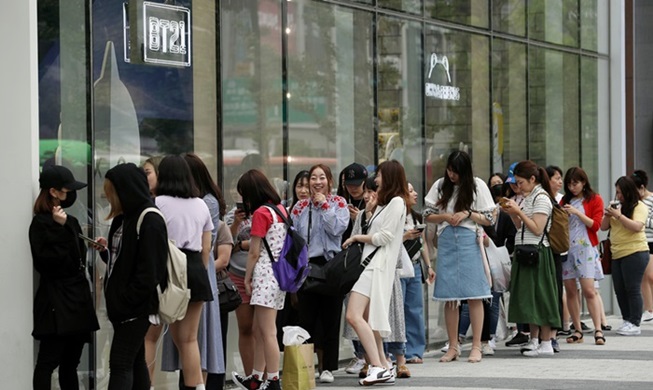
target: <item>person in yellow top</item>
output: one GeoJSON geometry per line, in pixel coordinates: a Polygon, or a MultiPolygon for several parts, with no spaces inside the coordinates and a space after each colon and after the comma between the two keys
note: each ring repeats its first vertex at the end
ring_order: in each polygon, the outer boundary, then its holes
{"type": "Polygon", "coordinates": [[[630,177],[622,176],[615,182],[616,200],[611,202],[605,211],[601,226],[602,231],[610,229],[610,234],[612,257],[612,278],[615,292],[624,322],[616,332],[621,335],[630,336],[641,334],[640,323],[642,314],[643,302],[641,291],[641,284],[648,261],[648,246],[644,229],[646,220],[648,216],[648,208],[640,199],[639,193],[636,185],[630,177]]]}

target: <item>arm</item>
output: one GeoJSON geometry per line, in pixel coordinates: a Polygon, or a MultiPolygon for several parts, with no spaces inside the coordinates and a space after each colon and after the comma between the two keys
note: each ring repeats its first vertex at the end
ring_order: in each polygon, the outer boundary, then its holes
{"type": "MultiPolygon", "coordinates": [[[[605,209],[606,216],[610,215],[610,216],[618,221],[620,221],[624,228],[633,232],[641,232],[644,228],[644,222],[640,220],[646,217],[638,214],[641,214],[640,210],[638,210],[640,207],[638,203],[633,212],[632,218],[629,218],[622,214],[621,208],[614,209],[609,207],[605,209]]],[[[605,217],[603,222],[605,224],[605,217]]],[[[603,229],[603,225],[602,223],[602,231],[603,229]]]]}
{"type": "Polygon", "coordinates": [[[355,242],[359,242],[373,245],[378,247],[386,245],[391,242],[394,237],[394,231],[396,231],[397,224],[399,223],[403,226],[405,220],[399,216],[404,215],[405,206],[403,200],[395,196],[383,210],[379,212],[384,214],[378,214],[375,218],[373,224],[380,223],[380,227],[375,233],[363,235],[361,234],[355,235],[349,238],[343,245],[345,248],[355,242]]]}
{"type": "Polygon", "coordinates": [[[214,263],[214,267],[216,272],[222,271],[222,270],[226,269],[227,265],[228,265],[232,250],[233,246],[232,244],[216,244],[216,255],[214,263]]]}
{"type": "Polygon", "coordinates": [[[201,254],[204,267],[208,269],[209,262],[210,258],[210,254],[212,246],[211,244],[212,240],[212,230],[202,232],[202,247],[201,254]]]}
{"type": "Polygon", "coordinates": [[[348,226],[350,215],[343,198],[340,202],[337,197],[332,204],[326,201],[317,209],[317,213],[313,213],[322,219],[326,234],[332,237],[340,237],[344,233],[348,226]],[[338,203],[343,203],[346,207],[340,207],[338,203]]]}
{"type": "Polygon", "coordinates": [[[426,232],[422,232],[422,239],[425,245],[422,245],[421,252],[422,257],[421,260],[427,265],[428,271],[428,275],[427,282],[430,286],[433,284],[436,276],[431,264],[428,247],[425,242],[426,238],[426,232]]]}
{"type": "Polygon", "coordinates": [[[262,240],[261,238],[253,235],[250,239],[250,244],[248,254],[248,258],[246,267],[245,284],[246,291],[248,295],[251,295],[252,289],[252,277],[254,268],[259,259],[262,240]]]}

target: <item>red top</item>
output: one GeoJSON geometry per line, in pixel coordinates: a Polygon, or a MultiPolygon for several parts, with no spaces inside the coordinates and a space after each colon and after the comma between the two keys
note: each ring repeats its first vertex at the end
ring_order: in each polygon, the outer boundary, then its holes
{"type": "MultiPolygon", "coordinates": [[[[599,242],[597,233],[600,228],[604,212],[604,202],[599,194],[595,194],[588,200],[583,198],[583,206],[586,217],[587,216],[593,220],[593,223],[591,227],[586,227],[591,244],[594,246],[598,245],[599,242]]],[[[560,204],[563,205],[566,204],[561,200],[560,204]]]]}
{"type": "MultiPolygon", "coordinates": [[[[267,232],[272,224],[273,221],[271,212],[275,212],[267,208],[268,207],[261,206],[253,213],[252,218],[251,230],[250,235],[262,238],[266,236],[267,232]]],[[[288,217],[288,214],[284,206],[278,203],[277,208],[284,216],[288,217]]],[[[277,214],[277,219],[279,222],[283,222],[283,220],[277,214]]]]}

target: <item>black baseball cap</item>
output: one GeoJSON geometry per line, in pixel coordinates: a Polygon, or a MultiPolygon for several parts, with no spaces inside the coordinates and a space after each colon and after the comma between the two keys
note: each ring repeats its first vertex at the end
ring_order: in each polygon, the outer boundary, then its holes
{"type": "Polygon", "coordinates": [[[344,176],[344,180],[346,185],[352,185],[356,186],[360,185],[364,182],[368,175],[367,169],[363,165],[356,163],[352,163],[343,170],[344,176]]]}
{"type": "Polygon", "coordinates": [[[43,169],[39,178],[40,188],[45,189],[54,188],[60,190],[63,188],[70,190],[78,190],[87,186],[88,184],[76,181],[71,171],[63,166],[55,165],[43,169]]]}

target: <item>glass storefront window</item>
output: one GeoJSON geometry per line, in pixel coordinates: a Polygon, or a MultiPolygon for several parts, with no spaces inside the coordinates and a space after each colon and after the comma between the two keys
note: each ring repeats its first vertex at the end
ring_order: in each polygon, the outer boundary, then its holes
{"type": "Polygon", "coordinates": [[[425,14],[428,18],[444,20],[461,24],[485,28],[489,27],[489,4],[487,0],[424,0],[425,6],[425,14]]]}
{"type": "Polygon", "coordinates": [[[529,103],[528,157],[541,166],[556,165],[562,167],[577,166],[580,162],[579,115],[579,56],[541,48],[531,47],[529,51],[528,67],[529,103]]]}
{"type": "Polygon", "coordinates": [[[526,7],[525,0],[494,0],[491,2],[492,6],[492,29],[495,30],[506,33],[522,36],[526,35],[526,7]]]}
{"type": "Polygon", "coordinates": [[[492,168],[492,172],[500,172],[507,173],[508,168],[512,162],[524,160],[528,157],[527,128],[528,128],[527,119],[526,56],[526,45],[501,39],[494,39],[492,49],[492,168]]]}
{"type": "Polygon", "coordinates": [[[371,13],[305,0],[291,2],[296,4],[295,22],[289,31],[288,75],[289,147],[288,181],[292,182],[296,173],[319,163],[329,166],[336,181],[341,170],[354,161],[367,166],[374,163],[374,127],[372,38],[373,24],[371,13]]]}
{"type": "Polygon", "coordinates": [[[413,14],[421,14],[422,10],[422,0],[377,0],[377,5],[380,7],[396,10],[402,11],[413,14]]]}
{"type": "MultiPolygon", "coordinates": [[[[379,146],[378,154],[379,162],[394,158],[403,164],[409,181],[420,195],[425,190],[423,179],[424,167],[423,163],[424,147],[422,128],[424,89],[422,72],[424,60],[421,49],[421,24],[393,18],[380,18],[378,24],[377,42],[378,46],[378,100],[379,146]]],[[[418,196],[420,205],[424,196],[418,196]]]]}
{"type": "Polygon", "coordinates": [[[552,43],[575,47],[579,47],[579,13],[578,4],[579,0],[532,0],[528,2],[527,10],[528,16],[528,36],[530,38],[552,43]]]}
{"type": "Polygon", "coordinates": [[[608,53],[609,43],[609,23],[608,19],[609,15],[609,0],[580,0],[580,7],[581,47],[584,49],[604,53],[608,53]]]}
{"type": "Polygon", "coordinates": [[[595,82],[602,76],[607,76],[607,62],[587,57],[581,57],[580,64],[581,68],[580,77],[581,126],[580,130],[581,146],[581,165],[587,172],[593,188],[598,189],[600,180],[599,173],[599,141],[602,134],[606,134],[609,127],[608,102],[607,85],[595,82]]]}
{"type": "Polygon", "coordinates": [[[475,175],[485,178],[489,175],[490,147],[490,121],[488,105],[490,88],[489,75],[489,39],[484,36],[441,28],[428,27],[425,32],[425,100],[425,126],[427,154],[427,189],[439,177],[444,174],[448,155],[453,151],[461,149],[468,151],[472,158],[475,175]]]}

